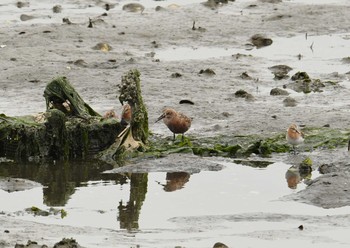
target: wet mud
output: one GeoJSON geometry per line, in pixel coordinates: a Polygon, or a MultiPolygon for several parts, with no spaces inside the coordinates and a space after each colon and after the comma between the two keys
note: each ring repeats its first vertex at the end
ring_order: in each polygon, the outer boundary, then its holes
{"type": "MultiPolygon", "coordinates": [[[[238,136],[259,134],[263,138],[284,133],[289,125],[294,122],[303,128],[326,127],[348,135],[350,114],[348,50],[350,46],[349,3],[341,1],[320,4],[303,1],[237,1],[224,3],[213,1],[203,5],[199,0],[188,3],[176,3],[164,1],[143,1],[136,5],[123,7],[130,2],[117,2],[66,0],[60,2],[60,7],[41,0],[26,1],[18,5],[18,1],[8,0],[0,4],[0,70],[0,112],[10,116],[35,114],[46,110],[43,89],[56,76],[66,76],[85,101],[102,115],[111,109],[120,114],[122,107],[116,96],[122,75],[130,69],[138,69],[141,74],[142,95],[148,111],[149,129],[152,134],[167,139],[173,135],[164,124],[155,122],[164,107],[172,107],[193,118],[191,128],[185,135],[190,139],[213,139],[238,136]],[[293,79],[300,72],[306,72],[312,85],[303,78],[293,79]],[[244,92],[243,97],[236,97],[236,92],[244,92]]],[[[243,201],[237,200],[241,213],[227,214],[223,211],[214,215],[207,213],[171,217],[168,221],[176,227],[140,229],[137,222],[146,193],[145,187],[157,183],[147,180],[161,173],[167,173],[166,182],[158,183],[161,188],[177,193],[186,190],[188,185],[200,175],[211,172],[223,173],[228,166],[222,162],[223,158],[205,158],[187,154],[173,154],[164,157],[141,160],[120,168],[101,165],[88,171],[80,164],[67,173],[68,164],[50,173],[45,170],[54,166],[33,167],[33,173],[12,171],[12,177],[24,173],[29,181],[0,180],[1,189],[9,192],[27,190],[49,184],[55,178],[66,178],[43,189],[49,205],[63,206],[79,185],[91,180],[114,179],[120,186],[130,179],[129,201],[120,203],[118,210],[122,228],[51,224],[20,218],[24,210],[16,214],[1,210],[0,247],[14,247],[16,243],[25,245],[29,239],[52,247],[65,237],[76,239],[79,244],[86,247],[209,247],[220,241],[229,247],[247,247],[254,246],[279,247],[283,245],[317,247],[348,247],[350,241],[345,234],[349,232],[349,168],[347,147],[343,144],[332,148],[303,149],[295,156],[291,154],[275,154],[268,158],[249,157],[246,163],[258,160],[266,163],[256,163],[270,168],[270,164],[283,163],[286,168],[297,167],[306,156],[312,159],[312,172],[317,178],[297,174],[292,183],[299,186],[306,184],[305,188],[291,194],[286,193],[272,201],[282,201],[284,212],[277,209],[266,211],[244,211],[251,206],[241,206],[243,201]],[[307,203],[300,213],[298,202],[307,203]]],[[[216,204],[220,207],[231,204],[220,200],[216,204]]]]}

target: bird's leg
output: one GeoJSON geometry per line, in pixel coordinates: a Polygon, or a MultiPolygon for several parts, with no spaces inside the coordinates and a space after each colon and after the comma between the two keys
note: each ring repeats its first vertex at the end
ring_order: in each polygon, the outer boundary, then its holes
{"type": "Polygon", "coordinates": [[[182,134],[182,142],[184,142],[184,134],[182,134]]]}
{"type": "Polygon", "coordinates": [[[176,136],[175,138],[175,133],[173,133],[173,141],[175,141],[175,140],[176,136]]]}
{"type": "Polygon", "coordinates": [[[296,155],[296,148],[294,144],[293,147],[294,155],[296,155]]]}

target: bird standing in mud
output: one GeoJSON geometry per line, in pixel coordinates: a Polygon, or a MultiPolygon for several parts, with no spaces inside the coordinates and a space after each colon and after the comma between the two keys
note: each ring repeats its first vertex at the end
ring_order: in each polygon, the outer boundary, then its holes
{"type": "Polygon", "coordinates": [[[157,122],[163,119],[163,121],[165,124],[173,134],[173,140],[175,140],[175,134],[182,134],[182,142],[184,139],[184,134],[191,126],[191,119],[185,115],[171,108],[166,108],[163,110],[163,114],[155,121],[157,122]]]}
{"type": "Polygon", "coordinates": [[[287,130],[286,138],[287,142],[293,146],[294,154],[296,154],[296,146],[304,142],[304,136],[303,132],[300,131],[296,124],[291,124],[287,130]]]}

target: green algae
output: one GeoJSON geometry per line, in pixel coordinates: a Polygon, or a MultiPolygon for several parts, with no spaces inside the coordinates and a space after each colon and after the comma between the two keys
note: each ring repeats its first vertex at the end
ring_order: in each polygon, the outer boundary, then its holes
{"type": "MultiPolygon", "coordinates": [[[[160,157],[172,153],[192,153],[199,156],[217,156],[235,158],[247,158],[253,154],[263,157],[270,157],[275,153],[287,153],[293,151],[293,147],[286,142],[285,133],[275,133],[268,137],[262,137],[258,135],[222,136],[209,137],[204,138],[186,137],[185,138],[184,142],[180,142],[179,135],[176,140],[172,142],[167,139],[163,139],[159,137],[153,137],[149,147],[146,152],[146,154],[160,157]]],[[[301,145],[304,151],[311,151],[315,149],[331,149],[346,146],[348,143],[350,132],[349,130],[341,130],[322,127],[310,127],[302,129],[305,135],[305,142],[301,145]]],[[[312,160],[304,160],[305,166],[311,167],[312,163],[312,160]]]]}

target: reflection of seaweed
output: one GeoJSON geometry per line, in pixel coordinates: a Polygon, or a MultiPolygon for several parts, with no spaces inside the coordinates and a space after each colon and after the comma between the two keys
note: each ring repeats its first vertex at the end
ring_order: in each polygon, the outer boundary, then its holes
{"type": "Polygon", "coordinates": [[[130,183],[130,198],[127,204],[125,206],[121,200],[118,207],[119,213],[118,219],[120,223],[120,228],[129,230],[138,229],[139,227],[138,221],[140,213],[141,207],[145,198],[147,192],[148,174],[145,173],[141,174],[131,174],[130,183]]]}
{"type": "Polygon", "coordinates": [[[48,206],[64,206],[69,198],[75,191],[75,187],[82,186],[82,182],[93,180],[115,180],[117,184],[122,184],[126,183],[126,177],[118,174],[101,174],[101,172],[112,168],[112,165],[107,164],[97,160],[91,160],[87,161],[75,160],[77,161],[63,162],[57,162],[54,164],[28,164],[6,163],[0,163],[0,176],[23,178],[36,181],[46,186],[43,190],[44,196],[44,203],[48,206]]]}

